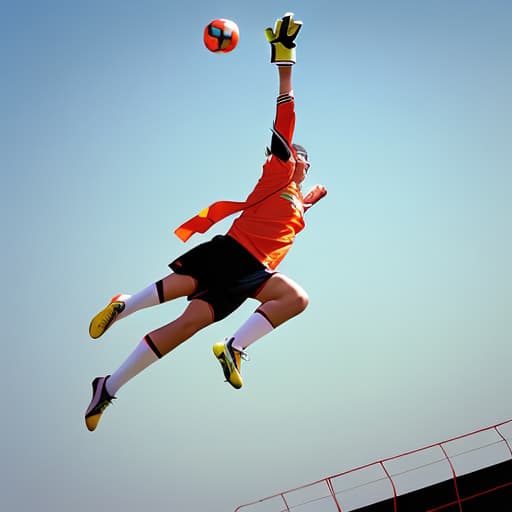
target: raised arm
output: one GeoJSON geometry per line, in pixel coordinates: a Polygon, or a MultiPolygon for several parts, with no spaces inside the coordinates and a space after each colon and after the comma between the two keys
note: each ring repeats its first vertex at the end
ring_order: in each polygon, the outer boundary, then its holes
{"type": "Polygon", "coordinates": [[[277,66],[279,78],[279,95],[287,94],[289,95],[293,95],[292,78],[292,66],[277,66]]]}
{"type": "MultiPolygon", "coordinates": [[[[293,13],[286,13],[284,17],[276,21],[274,29],[266,28],[267,39],[271,45],[271,62],[277,64],[279,76],[279,93],[271,147],[271,153],[286,162],[292,155],[296,157],[299,152],[307,161],[307,154],[303,147],[292,144],[295,122],[295,117],[292,78],[292,69],[296,61],[296,47],[295,40],[302,26],[302,22],[293,20],[293,13]]],[[[305,212],[327,194],[326,188],[322,185],[315,185],[303,197],[305,212]]]]}
{"type": "Polygon", "coordinates": [[[268,27],[265,32],[267,39],[271,46],[271,63],[277,64],[279,83],[276,114],[273,130],[270,152],[283,161],[287,161],[293,153],[292,141],[295,125],[295,116],[292,80],[292,68],[296,61],[296,47],[295,40],[302,26],[302,22],[293,20],[293,13],[286,13],[282,18],[277,20],[273,29],[268,27]]]}

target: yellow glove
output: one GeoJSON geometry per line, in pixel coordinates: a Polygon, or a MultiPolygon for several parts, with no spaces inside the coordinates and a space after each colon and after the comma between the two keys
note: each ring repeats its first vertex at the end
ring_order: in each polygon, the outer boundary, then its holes
{"type": "Polygon", "coordinates": [[[280,65],[291,65],[295,64],[296,60],[295,40],[302,26],[302,21],[294,21],[293,17],[293,13],[286,13],[283,18],[276,21],[274,29],[270,28],[265,28],[265,34],[268,41],[271,45],[271,62],[280,65]]]}

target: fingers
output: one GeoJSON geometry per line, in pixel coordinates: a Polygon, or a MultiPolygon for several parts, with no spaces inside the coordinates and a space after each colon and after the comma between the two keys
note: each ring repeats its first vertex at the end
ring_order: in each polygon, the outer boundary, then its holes
{"type": "Polygon", "coordinates": [[[293,19],[294,13],[288,12],[280,19],[276,20],[273,30],[270,26],[264,30],[268,41],[270,42],[280,38],[281,37],[295,38],[302,27],[303,23],[302,21],[296,21],[293,19]]]}
{"type": "Polygon", "coordinates": [[[281,32],[291,37],[296,37],[296,36],[302,27],[303,24],[302,21],[296,21],[293,19],[294,13],[288,12],[283,16],[282,21],[281,32]]]}
{"type": "Polygon", "coordinates": [[[269,27],[265,29],[265,34],[268,41],[269,42],[271,42],[275,40],[276,39],[276,35],[273,29],[269,27]]]}

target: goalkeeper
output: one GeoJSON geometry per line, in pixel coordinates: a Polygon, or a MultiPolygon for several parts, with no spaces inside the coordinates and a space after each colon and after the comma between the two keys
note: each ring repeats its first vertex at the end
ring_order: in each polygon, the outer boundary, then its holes
{"type": "Polygon", "coordinates": [[[226,380],[235,388],[242,388],[241,362],[251,344],[288,320],[304,311],[308,304],[308,296],[301,286],[277,270],[279,264],[288,252],[297,234],[305,227],[304,213],[327,193],[325,187],[316,184],[305,196],[300,190],[310,165],[305,147],[293,143],[295,120],[294,98],[292,87],[292,70],[296,60],[296,38],[302,26],[301,21],[295,21],[292,12],[287,14],[264,32],[271,47],[271,62],[277,65],[279,84],[276,112],[270,146],[260,179],[244,202],[222,201],[214,203],[176,229],[175,234],[185,242],[196,232],[203,233],[220,220],[231,214],[240,212],[225,235],[218,235],[190,250],[170,263],[170,274],[133,295],[118,294],[90,321],[89,334],[94,339],[99,338],[115,322],[141,309],[186,296],[189,302],[183,313],[173,321],[145,335],[121,366],[110,375],[95,378],[92,383],[92,399],[85,413],[86,426],[91,431],[95,430],[103,412],[123,385],[205,327],[228,316],[250,297],[260,303],[241,327],[223,342],[214,344],[213,351],[221,366],[226,380]]]}

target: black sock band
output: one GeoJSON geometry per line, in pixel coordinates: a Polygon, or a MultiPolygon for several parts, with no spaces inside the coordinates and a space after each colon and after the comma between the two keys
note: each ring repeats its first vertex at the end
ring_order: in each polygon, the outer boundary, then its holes
{"type": "Polygon", "coordinates": [[[258,309],[255,310],[255,313],[257,313],[264,317],[269,323],[272,327],[274,329],[276,328],[270,319],[262,310],[258,308],[258,309]]]}
{"type": "Polygon", "coordinates": [[[163,280],[160,280],[155,283],[155,284],[157,291],[160,304],[164,302],[165,302],[164,295],[163,284],[163,280]]]}
{"type": "Polygon", "coordinates": [[[146,335],[144,338],[146,342],[149,347],[155,354],[159,359],[163,357],[163,356],[158,349],[154,343],[151,339],[149,335],[146,335]]]}

